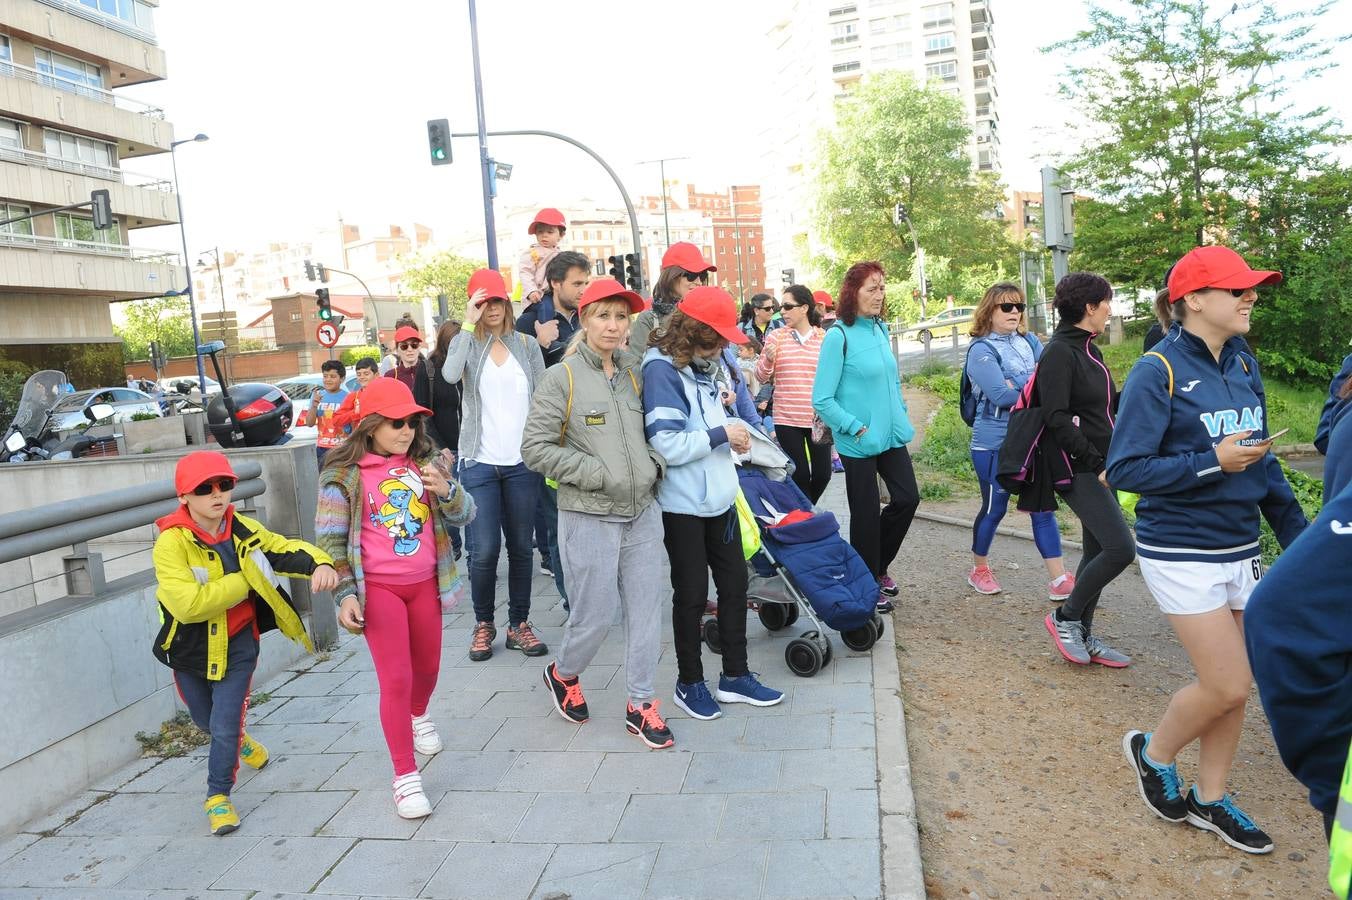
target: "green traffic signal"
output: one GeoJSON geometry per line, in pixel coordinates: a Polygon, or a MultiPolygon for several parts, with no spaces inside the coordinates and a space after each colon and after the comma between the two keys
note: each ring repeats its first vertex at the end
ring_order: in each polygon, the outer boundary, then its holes
{"type": "Polygon", "coordinates": [[[319,288],[315,293],[318,310],[318,318],[323,321],[328,321],[333,318],[333,314],[331,306],[330,293],[327,288],[319,288]]]}

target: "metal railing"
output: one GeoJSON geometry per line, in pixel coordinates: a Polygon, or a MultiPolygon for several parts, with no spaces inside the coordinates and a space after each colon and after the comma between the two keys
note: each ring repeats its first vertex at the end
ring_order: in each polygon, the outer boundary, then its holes
{"type": "Polygon", "coordinates": [[[71,160],[38,151],[4,145],[0,145],[0,159],[40,166],[48,169],[123,183],[131,186],[168,193],[172,191],[172,182],[166,179],[135,173],[116,167],[71,160]]]}
{"type": "Polygon", "coordinates": [[[37,0],[43,4],[66,11],[78,17],[134,38],[153,44],[157,43],[154,32],[122,19],[91,8],[75,0],[37,0]]]}
{"type": "Polygon", "coordinates": [[[42,72],[27,66],[7,60],[0,60],[0,76],[15,77],[41,85],[72,93],[131,112],[151,118],[163,120],[166,116],[163,109],[118,95],[109,90],[53,74],[42,72]]]}
{"type": "MultiPolygon", "coordinates": [[[[0,564],[67,547],[73,548],[71,555],[63,557],[63,572],[67,594],[72,597],[91,597],[100,594],[106,586],[103,555],[89,549],[88,542],[154,523],[158,519],[175,511],[179,505],[173,479],[166,479],[81,498],[57,502],[29,510],[0,514],[0,564]]],[[[234,460],[233,465],[239,480],[231,497],[242,509],[257,508],[244,502],[262,495],[266,489],[261,477],[263,467],[256,460],[234,460]]],[[[45,465],[41,461],[18,465],[45,465]]]]}
{"type": "Polygon", "coordinates": [[[138,262],[155,263],[176,267],[181,266],[180,256],[176,253],[100,242],[0,231],[0,245],[81,253],[125,259],[138,262]]]}

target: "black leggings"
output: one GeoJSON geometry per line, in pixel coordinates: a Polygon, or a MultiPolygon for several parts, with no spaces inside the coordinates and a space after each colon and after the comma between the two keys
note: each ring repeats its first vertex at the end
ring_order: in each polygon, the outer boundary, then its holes
{"type": "Polygon", "coordinates": [[[775,423],[775,431],[778,442],[794,464],[793,481],[806,496],[815,504],[824,492],[831,478],[831,444],[815,444],[811,442],[811,429],[775,423]]]}
{"type": "Polygon", "coordinates": [[[855,458],[843,455],[841,459],[845,470],[847,499],[850,512],[850,543],[877,578],[883,577],[900,549],[919,505],[919,495],[912,464],[907,449],[903,446],[890,449],[875,457],[855,458]],[[890,493],[890,503],[879,512],[880,496],[877,479],[880,475],[890,493]]]}
{"type": "Polygon", "coordinates": [[[709,574],[713,576],[718,598],[717,619],[722,647],[721,672],[733,678],[748,673],[746,633],[748,573],[742,547],[740,527],[734,508],[724,513],[708,518],[689,514],[663,513],[664,543],[669,556],[673,598],[673,641],[677,657],[678,679],[685,683],[703,682],[701,627],[708,596],[709,574]]]}
{"type": "Polygon", "coordinates": [[[1071,489],[1060,495],[1076,514],[1082,525],[1083,555],[1075,575],[1076,583],[1070,596],[1063,604],[1058,615],[1061,620],[1082,622],[1087,634],[1091,631],[1093,618],[1102,590],[1128,567],[1135,558],[1134,538],[1123,517],[1121,509],[1113,493],[1102,485],[1095,473],[1076,473],[1073,478],[1071,489]]]}

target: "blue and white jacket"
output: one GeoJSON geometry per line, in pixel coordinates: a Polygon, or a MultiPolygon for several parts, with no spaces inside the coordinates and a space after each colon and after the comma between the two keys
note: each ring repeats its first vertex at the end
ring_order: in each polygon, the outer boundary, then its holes
{"type": "Polygon", "coordinates": [[[738,487],[738,480],[726,432],[729,419],[719,398],[719,386],[713,378],[697,373],[689,365],[676,370],[671,358],[654,347],[648,350],[642,361],[645,435],[649,443],[667,462],[667,468],[658,485],[657,499],[664,512],[713,517],[724,513],[733,505],[738,487]]]}
{"type": "Polygon", "coordinates": [[[1139,556],[1159,560],[1227,562],[1249,559],[1259,554],[1260,511],[1271,525],[1282,547],[1288,546],[1306,526],[1306,519],[1275,457],[1270,453],[1243,472],[1223,473],[1214,448],[1227,435],[1251,430],[1255,439],[1267,436],[1265,396],[1257,362],[1242,349],[1247,346],[1241,338],[1227,340],[1217,361],[1203,340],[1176,325],[1152,350],[1165,358],[1147,354],[1135,363],[1124,389],[1107,459],[1106,478],[1113,488],[1138,493],[1136,536],[1139,556]]]}
{"type": "Polygon", "coordinates": [[[1042,344],[1033,333],[1020,334],[1016,331],[1009,334],[991,333],[979,338],[973,338],[968,349],[966,367],[977,401],[976,414],[970,448],[974,450],[998,450],[1003,443],[1008,429],[1009,412],[1018,399],[1042,352],[1042,344]]]}

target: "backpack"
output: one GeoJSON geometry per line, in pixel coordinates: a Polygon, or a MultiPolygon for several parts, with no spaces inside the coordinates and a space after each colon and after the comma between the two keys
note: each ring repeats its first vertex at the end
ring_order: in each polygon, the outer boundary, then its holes
{"type": "MultiPolygon", "coordinates": [[[[994,346],[989,341],[980,340],[972,342],[969,346],[967,356],[964,362],[960,382],[959,411],[962,420],[970,427],[974,425],[978,406],[978,399],[973,389],[973,385],[968,372],[967,364],[970,359],[971,347],[977,343],[984,343],[989,348],[996,359],[997,365],[1002,368],[1002,358],[994,346]]],[[[1036,353],[1031,336],[1025,333],[1025,338],[1028,342],[1036,361],[1036,353]]]]}

